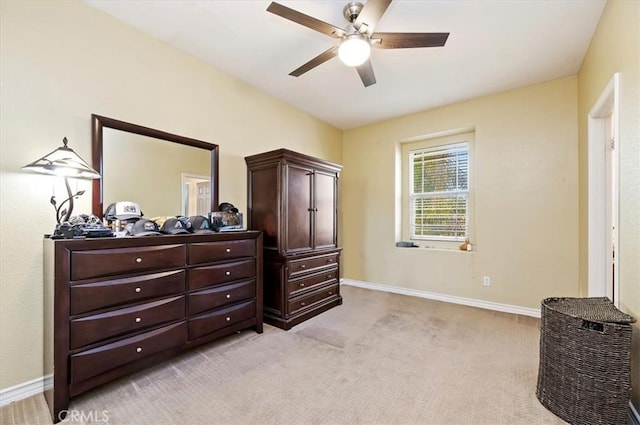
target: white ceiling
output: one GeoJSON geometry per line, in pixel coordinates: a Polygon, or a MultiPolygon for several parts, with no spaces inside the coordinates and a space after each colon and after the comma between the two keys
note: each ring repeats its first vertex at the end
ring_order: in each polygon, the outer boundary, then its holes
{"type": "MultiPolygon", "coordinates": [[[[234,76],[340,129],[347,129],[476,97],[576,74],[579,68],[605,4],[605,0],[394,0],[374,30],[381,32],[451,32],[445,47],[391,50],[373,48],[371,58],[377,83],[365,89],[355,70],[343,65],[337,57],[296,78],[288,73],[338,42],[334,39],[265,11],[270,1],[246,0],[194,0],[170,1],[130,0],[124,1],[84,0],[89,4],[234,76]]],[[[347,26],[341,10],[348,1],[297,1],[281,0],[281,4],[339,27],[347,26]]]]}

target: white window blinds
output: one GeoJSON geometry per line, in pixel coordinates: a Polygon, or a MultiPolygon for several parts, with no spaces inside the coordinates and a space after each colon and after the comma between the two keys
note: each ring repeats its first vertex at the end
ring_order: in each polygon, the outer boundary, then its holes
{"type": "Polygon", "coordinates": [[[469,183],[469,147],[467,142],[410,151],[409,157],[410,219],[410,231],[412,239],[429,239],[459,241],[465,240],[468,236],[468,205],[469,183]]]}

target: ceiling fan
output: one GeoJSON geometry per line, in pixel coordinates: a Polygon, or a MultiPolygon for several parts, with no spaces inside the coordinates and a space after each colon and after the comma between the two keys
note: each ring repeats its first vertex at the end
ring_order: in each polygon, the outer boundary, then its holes
{"type": "Polygon", "coordinates": [[[334,38],[341,40],[339,45],[333,46],[293,71],[289,75],[297,77],[305,73],[338,55],[342,62],[349,66],[355,67],[365,87],[375,84],[376,80],[369,56],[371,47],[385,49],[428,47],[437,47],[444,46],[450,33],[404,33],[374,32],[374,28],[393,0],[369,0],[364,4],[354,1],[347,4],[343,10],[343,14],[349,24],[343,29],[317,19],[275,2],[270,3],[267,11],[334,38]]]}

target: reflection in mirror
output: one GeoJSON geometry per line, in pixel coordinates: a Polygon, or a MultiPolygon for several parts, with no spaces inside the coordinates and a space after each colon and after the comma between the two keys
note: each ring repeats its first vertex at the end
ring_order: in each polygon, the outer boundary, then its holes
{"type": "Polygon", "coordinates": [[[111,203],[119,201],[131,201],[139,204],[145,217],[205,214],[216,209],[218,192],[217,179],[217,145],[164,132],[104,117],[93,115],[93,164],[103,177],[98,183],[94,183],[93,204],[93,213],[101,217],[105,208],[111,203]]]}
{"type": "Polygon", "coordinates": [[[183,216],[204,215],[206,216],[210,211],[211,198],[210,183],[209,177],[201,175],[195,175],[182,173],[182,198],[181,203],[182,209],[181,213],[183,216]]]}

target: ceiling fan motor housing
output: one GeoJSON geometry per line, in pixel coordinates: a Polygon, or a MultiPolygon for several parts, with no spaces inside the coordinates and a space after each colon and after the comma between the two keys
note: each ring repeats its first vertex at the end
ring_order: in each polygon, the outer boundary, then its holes
{"type": "Polygon", "coordinates": [[[363,7],[364,7],[362,3],[358,2],[350,2],[343,8],[343,14],[347,21],[352,23],[356,20],[360,13],[363,7]]]}

